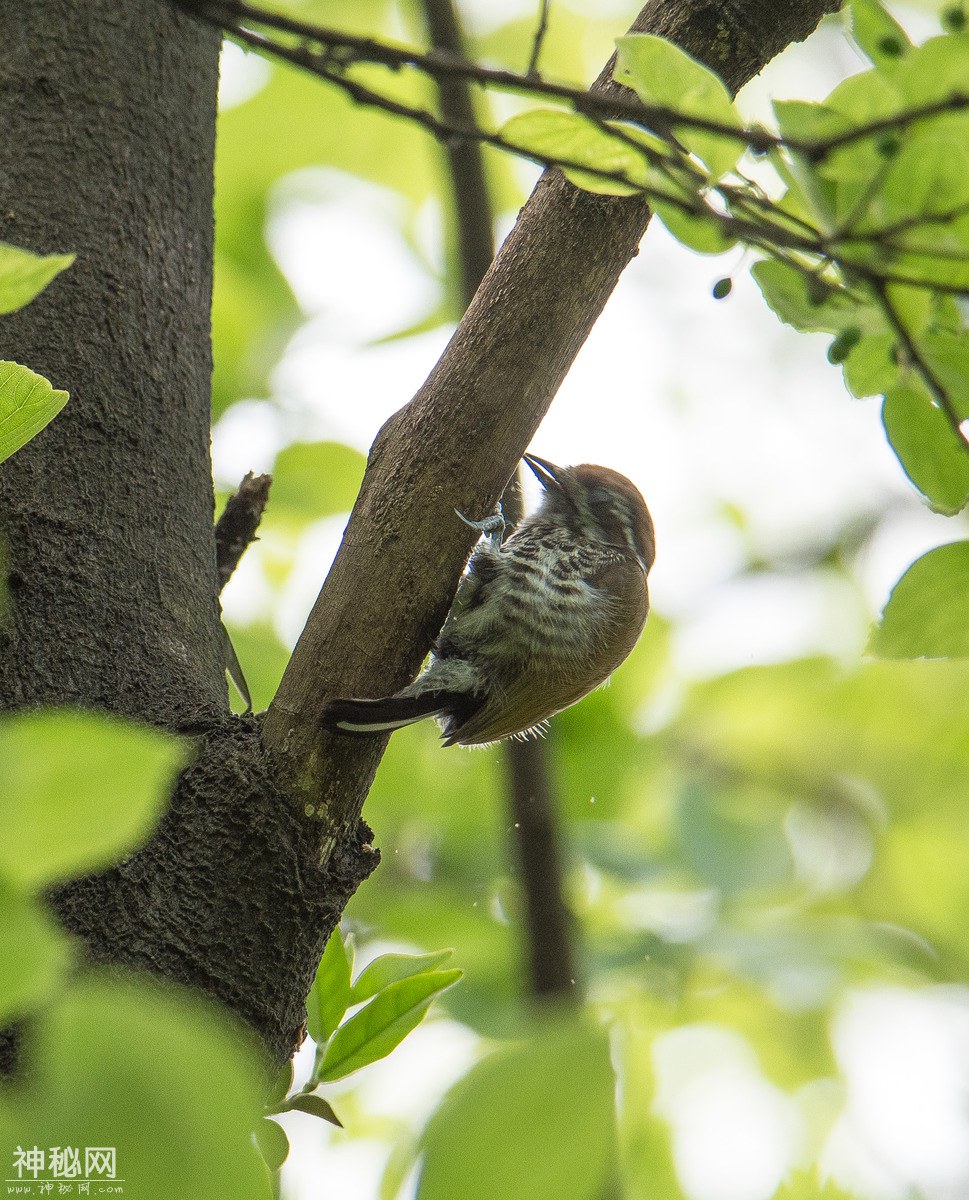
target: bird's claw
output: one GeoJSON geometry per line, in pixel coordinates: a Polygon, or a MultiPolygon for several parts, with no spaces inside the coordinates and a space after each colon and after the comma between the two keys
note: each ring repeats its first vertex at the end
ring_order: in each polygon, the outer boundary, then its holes
{"type": "Polygon", "coordinates": [[[488,538],[500,548],[506,527],[500,501],[496,506],[494,513],[479,521],[469,518],[455,508],[455,513],[464,523],[488,538]]]}

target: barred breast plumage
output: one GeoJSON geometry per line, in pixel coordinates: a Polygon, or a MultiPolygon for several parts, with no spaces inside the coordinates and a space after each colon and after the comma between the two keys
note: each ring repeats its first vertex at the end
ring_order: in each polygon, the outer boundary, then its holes
{"type": "Polygon", "coordinates": [[[648,615],[647,576],[655,555],[652,521],[641,495],[627,478],[607,468],[591,465],[563,469],[529,454],[524,458],[544,486],[543,504],[505,541],[498,521],[472,522],[487,533],[474,552],[424,673],[396,695],[375,700],[351,699],[334,701],[328,710],[329,724],[345,733],[370,734],[391,730],[432,715],[440,719],[446,744],[479,744],[528,733],[605,681],[634,646],[648,615]]]}

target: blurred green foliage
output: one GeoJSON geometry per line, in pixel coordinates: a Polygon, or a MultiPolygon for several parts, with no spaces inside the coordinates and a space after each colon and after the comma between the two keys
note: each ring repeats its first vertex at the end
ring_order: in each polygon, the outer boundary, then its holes
{"type": "MultiPolygon", "coordinates": [[[[356,974],[343,936],[332,938],[309,1003],[319,1082],[384,1054],[431,997],[484,1040],[509,1039],[450,1093],[418,1142],[404,1129],[387,1177],[394,1183],[424,1149],[420,1196],[598,1196],[619,1170],[630,1195],[676,1200],[686,1194],[676,1112],[660,1067],[670,1038],[713,1030],[750,1051],[744,1069],[790,1103],[806,1133],[801,1157],[773,1183],[781,1200],[837,1200],[858,1193],[818,1176],[827,1137],[845,1108],[844,1070],[832,1041],[832,1025],[852,989],[898,983],[914,990],[967,983],[969,671],[966,649],[966,542],[956,542],[920,558],[900,580],[872,637],[872,656],[847,662],[816,658],[736,671],[700,682],[677,676],[673,653],[676,630],[657,616],[610,686],[555,720],[548,742],[566,850],[568,896],[579,936],[584,1018],[544,1030],[527,1021],[521,891],[515,879],[502,755],[441,750],[431,727],[395,734],[366,807],[383,859],[345,914],[360,947],[401,950],[356,974]],[[460,986],[435,952],[453,946],[460,986]]],[[[28,1136],[124,1147],[133,1196],[267,1197],[271,1182],[248,1137],[262,1112],[257,1061],[242,1037],[184,998],[71,971],[72,949],[37,901],[37,888],[122,854],[148,833],[179,755],[167,739],[107,722],[86,730],[61,713],[0,725],[0,756],[16,785],[0,798],[8,836],[0,849],[0,1014],[39,1016],[29,1048],[38,1072],[34,1088],[0,1092],[0,1149],[28,1136]],[[115,791],[98,777],[99,831],[91,825],[88,775],[110,758],[115,791]]],[[[959,419],[969,413],[969,353],[962,305],[941,288],[966,286],[969,117],[963,109],[895,130],[891,145],[862,138],[816,160],[778,147],[769,154],[784,191],[773,197],[784,229],[806,221],[840,243],[840,260],[794,251],[762,259],[753,274],[777,316],[801,330],[824,332],[854,396],[884,396],[884,427],[906,473],[935,510],[956,514],[969,496],[968,457],[927,378],[945,391],[959,419]],[[891,312],[846,259],[865,269],[884,261],[925,283],[890,289],[891,312]],[[863,241],[875,221],[902,224],[888,254],[863,241]]],[[[396,194],[400,237],[411,241],[423,205],[449,206],[441,152],[423,134],[393,118],[365,111],[290,68],[274,65],[254,95],[221,114],[218,140],[214,416],[273,391],[272,370],[304,318],[264,236],[285,180],[308,167],[361,177],[396,194]]],[[[269,702],[287,660],[277,612],[313,522],[349,509],[364,468],[358,451],[296,430],[276,460],[274,489],[255,553],[271,601],[254,620],[231,631],[259,709],[269,702]]],[[[856,42],[873,64],[819,104],[777,103],[778,129],[792,139],[825,138],[965,87],[969,40],[956,30],[915,49],[876,0],[855,0],[849,13],[856,42]]],[[[503,113],[509,138],[670,191],[658,208],[673,234],[700,251],[720,250],[736,238],[721,222],[677,207],[699,169],[706,187],[750,164],[737,140],[681,127],[690,170],[645,161],[636,146],[656,150],[652,134],[618,142],[584,116],[503,113]]],[[[710,73],[650,39],[624,42],[623,65],[643,97],[734,127],[730,98],[710,73]]],[[[555,5],[541,65],[554,77],[586,78],[616,25],[555,5]]],[[[364,33],[425,37],[418,7],[379,0],[294,5],[301,17],[364,33]]],[[[523,69],[535,24],[517,19],[469,42],[469,54],[523,69]]],[[[301,1109],[333,1121],[323,1096],[294,1093],[287,1073],[268,1110],[301,1109]]],[[[521,202],[509,164],[487,156],[498,210],[521,202]]],[[[408,71],[391,80],[374,70],[381,87],[431,106],[434,92],[408,71]]],[[[257,1141],[270,1167],[284,1161],[289,1143],[276,1121],[263,1122],[257,1141]]],[[[446,294],[456,295],[454,220],[444,231],[446,294]]],[[[365,1114],[346,1101],[347,1138],[368,1129],[365,1114]]],[[[572,177],[599,190],[623,190],[587,170],[572,177]]]]}
{"type": "Polygon", "coordinates": [[[455,1088],[422,1133],[423,1162],[418,1192],[419,1200],[448,1200],[459,1195],[469,1200],[488,1200],[496,1194],[514,1200],[554,1200],[567,1194],[575,1200],[591,1200],[601,1194],[602,1183],[611,1170],[614,1145],[614,1081],[607,1038],[602,1030],[571,1021],[543,1024],[532,1039],[508,1046],[479,1063],[455,1088]]]}
{"type": "Polygon", "coordinates": [[[140,1196],[204,1195],[211,1198],[270,1197],[270,1177],[249,1136],[263,1105],[264,1067],[251,1037],[214,1006],[158,983],[87,967],[45,911],[39,891],[54,882],[81,875],[135,850],[150,834],[186,755],[184,746],[169,735],[126,721],[86,712],[34,711],[0,720],[0,757],[6,770],[2,795],[4,834],[0,871],[0,1012],[4,1020],[31,1018],[22,1028],[22,1076],[0,1088],[0,1140],[8,1178],[38,1179],[38,1172],[16,1167],[17,1148],[40,1155],[40,1179],[66,1176],[48,1157],[54,1148],[76,1150],[83,1171],[87,1148],[109,1148],[115,1151],[113,1175],[140,1196]]]}
{"type": "Polygon", "coordinates": [[[91,972],[65,988],[31,1028],[24,1049],[30,1068],[30,1083],[6,1089],[0,1099],[0,1141],[8,1154],[18,1145],[80,1148],[82,1166],[86,1147],[114,1148],[116,1175],[126,1190],[158,1200],[177,1194],[223,1198],[270,1197],[269,1175],[249,1136],[261,1108],[261,1080],[255,1047],[225,1017],[182,993],[91,972]]]}

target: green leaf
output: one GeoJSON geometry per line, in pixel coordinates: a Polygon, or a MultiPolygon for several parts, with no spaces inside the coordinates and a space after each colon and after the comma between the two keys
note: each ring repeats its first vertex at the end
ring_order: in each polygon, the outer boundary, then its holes
{"type": "Polygon", "coordinates": [[[287,1134],[277,1122],[269,1118],[264,1118],[257,1125],[254,1131],[254,1137],[260,1153],[270,1171],[278,1171],[289,1155],[290,1147],[287,1134]]]}
{"type": "Polygon", "coordinates": [[[314,1094],[302,1093],[294,1097],[291,1103],[291,1108],[320,1118],[339,1128],[344,1128],[342,1123],[330,1104],[324,1098],[314,1094]]]}
{"type": "Polygon", "coordinates": [[[608,1193],[614,1148],[614,1080],[606,1034],[577,1021],[496,1052],[479,1063],[448,1094],[423,1133],[424,1162],[418,1188],[418,1200],[495,1200],[592,1200],[608,1193]]]}
{"type": "Polygon", "coordinates": [[[779,132],[784,138],[799,142],[821,142],[844,132],[850,123],[843,114],[825,104],[793,99],[773,101],[773,107],[779,132]]]}
{"type": "MultiPolygon", "coordinates": [[[[853,125],[862,125],[896,115],[904,106],[904,98],[896,84],[896,74],[889,79],[881,70],[868,70],[848,77],[833,90],[824,102],[824,107],[839,113],[853,125]]],[[[852,147],[845,161],[849,161],[853,155],[860,168],[861,159],[852,147]]],[[[878,153],[873,139],[863,139],[862,144],[878,153]]]]}
{"type": "Polygon", "coordinates": [[[0,462],[11,456],[47,425],[61,411],[70,396],[66,391],[55,390],[44,377],[17,363],[0,360],[0,462]]]}
{"type": "Polygon", "coordinates": [[[723,253],[734,245],[736,240],[722,232],[720,225],[713,215],[708,219],[694,215],[673,204],[653,199],[651,204],[655,212],[672,235],[684,245],[700,253],[709,254],[723,253]]]}
{"type": "Polygon", "coordinates": [[[324,1044],[337,1028],[350,1003],[351,962],[340,929],[336,926],[328,940],[316,974],[313,986],[307,1000],[307,1024],[310,1035],[318,1045],[324,1044]]]}
{"type": "Polygon", "coordinates": [[[852,34],[859,47],[876,66],[895,63],[913,48],[905,32],[878,0],[852,0],[850,7],[852,34]]]}
{"type": "Polygon", "coordinates": [[[34,898],[3,888],[0,892],[0,1020],[5,1024],[50,1000],[63,980],[72,959],[69,941],[44,908],[34,898]]]}
{"type": "Polygon", "coordinates": [[[385,1057],[420,1023],[434,999],[458,980],[463,973],[459,970],[453,970],[425,973],[390,984],[362,1009],[340,1026],[329,1042],[325,1056],[316,1076],[319,1082],[331,1082],[385,1057]]]}
{"type": "Polygon", "coordinates": [[[29,1145],[114,1147],[119,1186],[139,1200],[170,1200],[174,1197],[204,1197],[208,1200],[269,1200],[268,1177],[250,1135],[260,1117],[265,1076],[254,1038],[229,1021],[227,1012],[153,979],[142,982],[108,972],[84,976],[54,1002],[32,1027],[30,1041],[30,1087],[0,1094],[0,1143],[11,1147],[29,1131],[29,1145]]]}
{"type": "Polygon", "coordinates": [[[365,1001],[391,984],[410,977],[433,970],[449,959],[454,952],[449,949],[420,955],[390,953],[379,956],[370,962],[353,983],[350,993],[350,1004],[356,1004],[365,1001]]]}
{"type": "MultiPolygon", "coordinates": [[[[969,152],[963,142],[952,133],[929,128],[921,131],[916,128],[905,140],[893,157],[882,192],[888,221],[906,218],[944,215],[969,203],[969,182],[966,177],[969,152]]],[[[922,242],[925,231],[918,230],[922,242]]]]}
{"type": "Polygon", "coordinates": [[[859,398],[875,395],[883,395],[898,382],[899,369],[895,356],[895,338],[890,334],[875,334],[861,339],[849,352],[843,363],[844,378],[846,385],[853,395],[859,398]]]}
{"type": "Polygon", "coordinates": [[[883,611],[880,623],[873,635],[871,649],[883,658],[969,658],[969,541],[960,541],[933,549],[916,560],[906,571],[895,586],[883,611]]]}
{"type": "Polygon", "coordinates": [[[969,448],[951,426],[944,412],[933,404],[925,392],[917,387],[899,384],[889,390],[883,403],[882,417],[887,436],[907,476],[926,498],[933,509],[951,515],[961,511],[969,497],[969,448]]]}
{"type": "MultiPolygon", "coordinates": [[[[951,96],[965,94],[969,72],[969,38],[962,36],[940,36],[928,40],[905,56],[892,73],[892,82],[906,102],[912,105],[923,105],[945,100],[951,96]]],[[[964,112],[939,118],[939,125],[953,124],[957,127],[967,120],[964,112]]]]}
{"type": "Polygon", "coordinates": [[[920,342],[921,351],[951,400],[960,418],[965,419],[969,416],[969,331],[962,329],[958,332],[946,331],[935,331],[924,335],[920,342]]]}
{"type": "Polygon", "coordinates": [[[20,714],[0,720],[0,760],[4,765],[4,785],[0,792],[0,875],[13,883],[33,888],[105,867],[143,842],[155,826],[185,759],[184,745],[172,736],[126,720],[79,710],[48,710],[20,714]]]}
{"type": "Polygon", "coordinates": [[[857,304],[843,291],[830,287],[823,281],[784,262],[768,259],[753,264],[752,274],[769,306],[781,320],[804,332],[820,332],[837,333],[846,328],[857,328],[863,331],[877,320],[877,316],[857,304]]]}
{"type": "Polygon", "coordinates": [[[920,338],[927,330],[932,319],[933,305],[933,296],[928,288],[909,286],[889,283],[886,287],[886,297],[895,313],[913,338],[920,338]]]}
{"type": "MultiPolygon", "coordinates": [[[[730,129],[742,130],[742,123],[725,84],[716,74],[665,39],[645,34],[631,34],[617,39],[616,80],[634,89],[645,103],[667,107],[685,115],[711,121],[730,129]]],[[[713,178],[717,178],[734,168],[745,146],[742,140],[726,135],[704,131],[690,126],[678,126],[673,123],[677,139],[707,165],[713,178]]]]}
{"type": "Polygon", "coordinates": [[[568,179],[585,190],[609,195],[630,195],[638,193],[649,184],[651,176],[647,156],[624,138],[647,140],[648,136],[632,130],[624,130],[625,137],[611,135],[601,125],[579,114],[539,108],[512,117],[499,131],[504,140],[544,161],[575,164],[562,170],[568,179]],[[609,179],[597,171],[627,179],[629,183],[609,179]]]}
{"type": "Polygon", "coordinates": [[[267,1098],[267,1106],[275,1111],[275,1106],[285,1100],[293,1083],[294,1075],[293,1059],[289,1059],[279,1069],[270,1092],[267,1098]]]}
{"type": "Polygon", "coordinates": [[[76,256],[72,253],[41,256],[0,241],[0,315],[8,314],[24,306],[32,300],[61,272],[73,263],[76,256]]]}

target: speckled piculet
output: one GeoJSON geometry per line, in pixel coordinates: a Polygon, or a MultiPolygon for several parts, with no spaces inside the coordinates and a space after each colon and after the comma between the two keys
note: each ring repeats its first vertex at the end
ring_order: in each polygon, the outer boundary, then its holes
{"type": "Polygon", "coordinates": [[[485,535],[473,552],[445,624],[421,676],[395,695],[378,699],[337,699],[327,708],[327,725],[346,734],[371,735],[393,730],[431,716],[439,718],[445,744],[476,745],[534,733],[551,717],[603,683],[635,647],[649,611],[647,576],[656,556],[653,523],[643,498],[628,478],[606,467],[588,464],[562,468],[528,453],[524,459],[544,487],[543,503],[505,539],[501,512],[481,522],[466,521],[485,535]]]}

